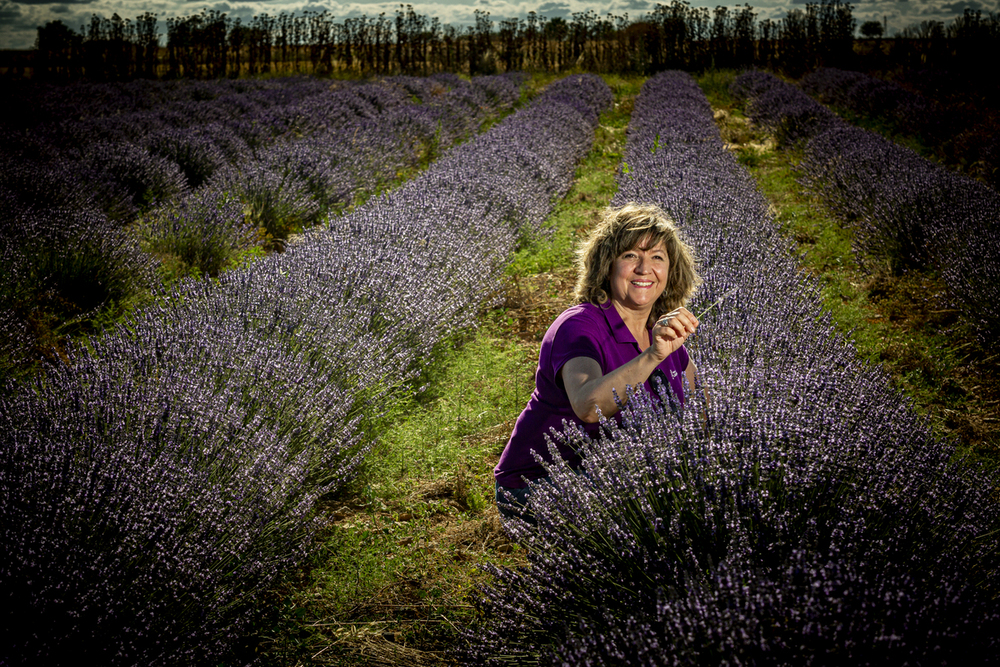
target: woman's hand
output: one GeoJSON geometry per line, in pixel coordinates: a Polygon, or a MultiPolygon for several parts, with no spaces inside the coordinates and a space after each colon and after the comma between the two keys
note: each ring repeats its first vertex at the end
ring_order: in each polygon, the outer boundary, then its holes
{"type": "Polygon", "coordinates": [[[695,332],[699,324],[698,319],[683,306],[660,317],[652,329],[652,335],[651,346],[656,357],[661,361],[681,347],[690,335],[695,332]]]}

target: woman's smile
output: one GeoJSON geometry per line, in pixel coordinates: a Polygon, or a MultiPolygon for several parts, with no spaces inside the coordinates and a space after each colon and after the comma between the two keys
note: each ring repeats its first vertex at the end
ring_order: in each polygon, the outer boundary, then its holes
{"type": "Polygon", "coordinates": [[[664,244],[661,242],[652,247],[643,247],[642,243],[635,247],[622,253],[613,264],[610,278],[611,298],[619,306],[630,310],[649,311],[666,287],[669,271],[669,259],[664,244]]]}

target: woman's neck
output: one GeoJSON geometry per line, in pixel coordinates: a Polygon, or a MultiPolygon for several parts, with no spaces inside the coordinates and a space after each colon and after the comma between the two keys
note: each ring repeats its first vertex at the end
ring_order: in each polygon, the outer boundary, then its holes
{"type": "Polygon", "coordinates": [[[633,335],[642,350],[646,348],[650,343],[646,326],[651,308],[640,311],[630,309],[620,304],[616,301],[612,300],[612,302],[619,314],[623,322],[633,335]]]}

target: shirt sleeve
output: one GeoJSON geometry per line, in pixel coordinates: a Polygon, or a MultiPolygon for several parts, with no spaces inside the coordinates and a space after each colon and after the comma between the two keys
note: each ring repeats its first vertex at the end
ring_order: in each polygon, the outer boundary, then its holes
{"type": "Polygon", "coordinates": [[[581,313],[567,319],[561,324],[554,337],[549,360],[551,375],[561,387],[559,372],[564,364],[571,359],[579,357],[587,357],[596,360],[600,365],[603,373],[605,369],[605,356],[600,346],[600,337],[599,323],[595,322],[585,313],[581,313]]]}

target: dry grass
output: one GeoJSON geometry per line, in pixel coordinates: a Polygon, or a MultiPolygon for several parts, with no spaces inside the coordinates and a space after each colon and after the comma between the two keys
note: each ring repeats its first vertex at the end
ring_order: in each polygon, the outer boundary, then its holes
{"type": "Polygon", "coordinates": [[[510,282],[503,306],[508,315],[516,325],[510,327],[510,332],[523,342],[536,343],[540,341],[548,327],[559,314],[573,303],[572,295],[577,273],[573,267],[566,267],[558,270],[522,277],[513,277],[510,282]]]}

